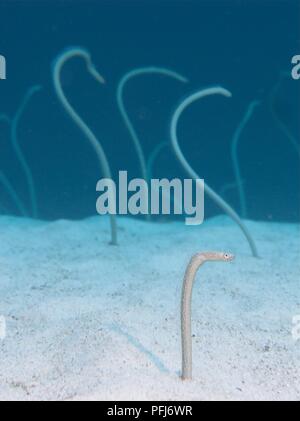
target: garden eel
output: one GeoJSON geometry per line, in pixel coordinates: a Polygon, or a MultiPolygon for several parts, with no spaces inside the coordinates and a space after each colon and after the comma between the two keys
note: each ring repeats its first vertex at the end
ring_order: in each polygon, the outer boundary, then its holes
{"type": "MultiPolygon", "coordinates": [[[[54,63],[53,72],[53,79],[55,90],[60,101],[68,114],[85,135],[93,149],[96,155],[104,176],[103,178],[112,179],[110,166],[104,150],[95,135],[87,125],[76,112],[67,99],[63,91],[60,79],[60,76],[62,68],[66,62],[75,57],[80,57],[86,62],[87,70],[99,83],[104,84],[105,82],[104,78],[99,74],[91,60],[90,53],[86,50],[80,47],[72,47],[67,49],[59,55],[54,63]]],[[[110,244],[117,245],[117,224],[115,214],[109,213],[111,229],[111,240],[110,244]]],[[[113,196],[110,201],[114,202],[115,200],[113,196]]]]}
{"type": "MultiPolygon", "coordinates": [[[[135,149],[137,154],[141,171],[142,176],[145,181],[150,182],[149,174],[147,172],[147,166],[145,157],[141,143],[133,125],[129,117],[125,108],[123,96],[125,86],[132,78],[143,75],[152,74],[160,75],[169,77],[174,79],[183,83],[188,83],[188,79],[176,72],[163,67],[149,66],[151,67],[147,67],[137,68],[132,70],[126,73],[121,79],[118,85],[117,92],[117,104],[126,127],[131,137],[135,149]]],[[[151,219],[151,215],[147,214],[146,217],[147,221],[151,219]]]]}
{"type": "Polygon", "coordinates": [[[11,127],[12,145],[17,158],[24,172],[27,182],[30,197],[32,213],[33,218],[38,218],[38,209],[36,193],[35,185],[33,176],[29,165],[23,153],[18,141],[18,137],[17,133],[20,122],[21,117],[22,117],[27,106],[29,102],[34,95],[42,90],[42,87],[39,85],[34,85],[27,91],[22,101],[20,106],[11,122],[11,127]]]}
{"type": "MultiPolygon", "coordinates": [[[[194,170],[182,153],[178,140],[177,132],[178,122],[184,110],[190,105],[196,101],[204,97],[214,95],[222,95],[226,97],[231,97],[231,93],[227,90],[219,86],[215,86],[198,91],[192,94],[182,101],[176,109],[172,117],[170,129],[171,142],[175,155],[187,174],[195,180],[201,179],[194,170]]],[[[254,257],[258,257],[257,249],[254,241],[248,229],[234,209],[224,200],[205,182],[204,189],[207,194],[224,212],[236,222],[244,234],[248,242],[254,257]]]]}
{"type": "MultiPolygon", "coordinates": [[[[13,186],[8,179],[5,174],[1,171],[0,172],[0,182],[9,195],[16,206],[21,215],[25,217],[28,216],[28,213],[25,206],[22,201],[19,197],[13,186]]],[[[0,122],[4,121],[4,122],[10,126],[11,125],[11,121],[9,117],[4,114],[0,114],[0,122]]],[[[5,207],[1,204],[2,209],[6,211],[5,207]]]]}
{"type": "Polygon", "coordinates": [[[251,118],[256,107],[260,105],[260,101],[254,99],[249,105],[245,114],[241,122],[237,128],[235,132],[232,140],[231,149],[231,155],[236,183],[238,189],[240,205],[241,212],[242,218],[247,218],[248,216],[246,199],[245,194],[244,185],[242,181],[241,172],[238,157],[238,145],[240,138],[241,134],[248,122],[251,118]]]}
{"type": "Polygon", "coordinates": [[[184,278],[182,290],[181,305],[181,329],[182,351],[182,380],[192,380],[192,344],[191,321],[191,312],[192,292],[196,274],[200,266],[208,261],[231,261],[234,259],[234,255],[222,252],[202,252],[194,255],[191,259],[187,267],[184,278]]]}

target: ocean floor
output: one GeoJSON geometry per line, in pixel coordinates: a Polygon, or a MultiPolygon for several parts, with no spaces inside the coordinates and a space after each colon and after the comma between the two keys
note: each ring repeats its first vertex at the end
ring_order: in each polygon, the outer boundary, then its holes
{"type": "Polygon", "coordinates": [[[300,234],[298,225],[289,224],[246,222],[257,243],[261,259],[252,258],[247,244],[239,230],[228,218],[221,216],[208,220],[200,227],[188,227],[179,222],[151,223],[129,219],[119,219],[119,246],[110,246],[108,218],[94,217],[80,222],[62,221],[49,223],[2,216],[0,220],[0,314],[7,319],[7,336],[0,341],[0,400],[265,400],[300,400],[300,342],[292,337],[293,317],[300,314],[300,234]],[[180,304],[181,286],[186,266],[193,253],[209,250],[229,251],[237,254],[233,263],[209,262],[199,269],[193,295],[193,381],[180,380],[181,360],[180,329],[180,304]]]}

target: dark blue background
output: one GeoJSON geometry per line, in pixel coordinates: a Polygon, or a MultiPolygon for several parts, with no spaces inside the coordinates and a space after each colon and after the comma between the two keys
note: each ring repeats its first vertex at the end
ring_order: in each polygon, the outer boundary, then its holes
{"type": "MultiPolygon", "coordinates": [[[[287,140],[274,123],[268,107],[268,97],[282,70],[291,70],[291,56],[300,53],[300,1],[188,1],[129,1],[125,0],[93,1],[6,1],[0,0],[0,53],[7,58],[7,81],[0,81],[0,111],[13,115],[27,89],[33,84],[43,84],[43,92],[33,99],[24,116],[19,131],[20,142],[35,177],[39,201],[40,215],[44,218],[78,218],[95,214],[96,182],[101,176],[95,157],[86,140],[63,110],[54,93],[51,76],[51,64],[60,51],[69,45],[80,45],[89,49],[96,65],[108,82],[103,88],[90,78],[81,60],[74,60],[65,67],[63,77],[65,91],[74,106],[99,137],[109,158],[115,177],[119,169],[127,169],[131,176],[140,176],[137,158],[116,106],[115,95],[118,79],[131,68],[151,65],[164,66],[178,71],[190,79],[190,84],[186,86],[166,78],[155,76],[139,77],[126,88],[126,104],[142,142],[147,156],[157,143],[169,139],[169,124],[172,112],[180,100],[192,91],[214,84],[220,84],[232,91],[233,99],[211,98],[194,105],[182,117],[179,133],[184,152],[192,165],[205,180],[218,191],[224,183],[233,182],[233,175],[229,152],[232,135],[252,98],[262,99],[263,103],[247,127],[241,140],[240,154],[242,173],[245,180],[250,215],[253,219],[299,221],[299,158],[287,140]]],[[[276,103],[278,112],[299,141],[299,93],[300,81],[285,80],[276,103]]],[[[10,149],[7,129],[3,124],[0,128],[0,167],[10,178],[24,199],[28,202],[25,179],[10,149]]],[[[159,177],[184,176],[171,151],[166,151],[160,155],[154,174],[159,177]]],[[[220,211],[207,198],[206,203],[206,218],[220,211]]],[[[227,199],[238,209],[237,193],[232,190],[227,199]]],[[[8,200],[1,190],[1,202],[8,200]]]]}

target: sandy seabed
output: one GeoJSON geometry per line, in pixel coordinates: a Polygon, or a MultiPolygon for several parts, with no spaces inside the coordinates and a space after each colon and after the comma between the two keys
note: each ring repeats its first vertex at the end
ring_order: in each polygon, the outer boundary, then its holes
{"type": "Polygon", "coordinates": [[[181,222],[152,223],[123,218],[119,220],[119,246],[109,246],[109,226],[106,217],[95,217],[82,221],[34,222],[30,220],[1,216],[0,221],[0,314],[6,318],[7,336],[0,343],[0,400],[253,400],[300,400],[300,341],[292,337],[293,317],[300,314],[300,238],[299,225],[294,224],[246,222],[257,243],[261,259],[253,258],[240,231],[228,218],[221,216],[209,220],[199,227],[187,227],[181,222]],[[193,253],[207,250],[222,250],[235,253],[237,257],[233,263],[209,262],[199,269],[193,294],[193,381],[181,381],[180,308],[181,286],[185,269],[193,253]]]}

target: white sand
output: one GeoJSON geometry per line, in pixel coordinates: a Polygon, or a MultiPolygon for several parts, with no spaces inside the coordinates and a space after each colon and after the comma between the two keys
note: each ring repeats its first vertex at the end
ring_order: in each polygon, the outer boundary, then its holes
{"type": "Polygon", "coordinates": [[[61,221],[53,223],[37,222],[8,217],[0,217],[0,295],[0,314],[7,318],[7,337],[0,342],[0,400],[54,400],[105,399],[180,400],[220,399],[233,400],[258,399],[285,400],[300,399],[300,341],[295,341],[291,333],[293,316],[300,314],[300,247],[299,226],[289,224],[259,223],[248,222],[248,226],[256,240],[262,259],[251,258],[248,246],[237,227],[225,217],[218,217],[206,222],[201,227],[187,227],[182,223],[149,223],[127,219],[120,220],[119,247],[108,246],[109,228],[107,218],[97,217],[80,222],[61,221]],[[193,298],[193,382],[182,382],[179,377],[181,361],[179,310],[181,285],[186,265],[194,252],[206,250],[223,250],[235,253],[237,257],[233,263],[208,263],[199,270],[193,298]]]}

